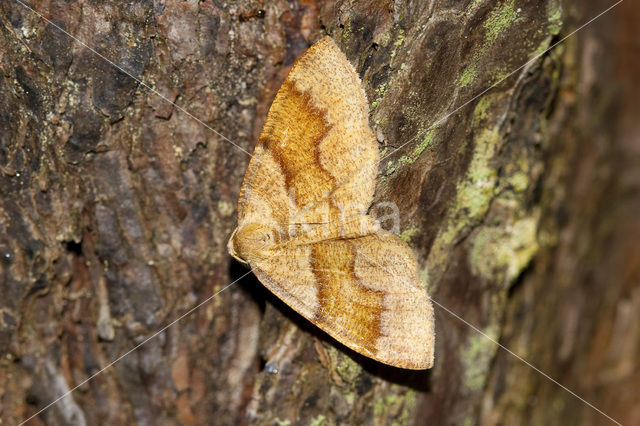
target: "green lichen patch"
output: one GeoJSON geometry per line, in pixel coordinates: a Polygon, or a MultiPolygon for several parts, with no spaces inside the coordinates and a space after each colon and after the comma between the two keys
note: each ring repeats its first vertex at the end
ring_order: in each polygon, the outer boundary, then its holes
{"type": "Polygon", "coordinates": [[[497,274],[502,277],[505,284],[512,282],[530,262],[533,257],[538,250],[539,246],[537,239],[538,216],[529,216],[510,224],[500,224],[500,226],[481,229],[475,237],[472,250],[472,273],[488,280],[495,280],[497,274]]]}
{"type": "Polygon", "coordinates": [[[483,96],[478,102],[474,110],[474,119],[479,122],[487,119],[489,116],[487,112],[489,108],[492,104],[492,98],[489,96],[483,96]]]}
{"type": "Polygon", "coordinates": [[[467,388],[474,392],[482,390],[485,384],[491,363],[498,347],[494,342],[498,340],[498,334],[499,330],[497,326],[493,325],[483,331],[491,340],[481,334],[475,334],[471,335],[466,346],[462,351],[461,358],[464,369],[464,382],[467,388]]]}
{"type": "Polygon", "coordinates": [[[372,110],[376,108],[385,95],[389,87],[390,83],[391,82],[386,82],[377,87],[376,90],[376,96],[375,100],[371,103],[371,108],[372,110]]]}
{"type": "Polygon", "coordinates": [[[324,426],[326,423],[327,425],[326,417],[323,415],[318,415],[318,416],[312,419],[310,423],[310,426],[324,426]]]}
{"type": "Polygon", "coordinates": [[[531,180],[530,175],[532,172],[531,167],[532,167],[526,155],[521,155],[503,166],[503,181],[501,187],[506,188],[515,193],[524,193],[531,185],[531,180]]]}
{"type": "Polygon", "coordinates": [[[399,28],[398,35],[398,36],[394,43],[394,47],[392,51],[391,50],[390,59],[394,59],[397,54],[398,48],[404,43],[405,39],[404,30],[400,29],[399,28]]]}
{"type": "Polygon", "coordinates": [[[358,377],[362,372],[361,367],[354,360],[347,356],[346,356],[336,349],[330,346],[327,350],[327,352],[331,360],[331,364],[333,369],[345,383],[355,383],[358,377]]]}
{"type": "Polygon", "coordinates": [[[428,263],[429,267],[439,269],[448,263],[447,256],[450,248],[465,230],[469,229],[478,223],[486,214],[495,195],[498,178],[496,169],[491,164],[500,139],[497,127],[481,130],[474,143],[475,149],[470,165],[465,176],[457,186],[457,192],[454,204],[449,210],[446,228],[437,235],[429,254],[428,263]]]}
{"type": "MultiPolygon", "coordinates": [[[[396,75],[392,75],[388,81],[383,83],[378,87],[375,90],[376,93],[375,98],[370,105],[370,109],[372,110],[376,109],[386,94],[388,90],[393,84],[393,82],[399,77],[396,75]]],[[[398,50],[403,44],[405,40],[404,30],[400,28],[397,29],[398,34],[397,37],[393,43],[393,46],[390,55],[392,61],[397,54],[398,50]]],[[[407,67],[405,63],[400,64],[400,71],[406,71],[407,67]]]]}
{"type": "Polygon", "coordinates": [[[510,176],[508,180],[512,187],[515,192],[524,192],[529,186],[530,181],[529,177],[525,172],[519,171],[510,176]]]}
{"type": "Polygon", "coordinates": [[[475,64],[472,64],[467,67],[463,72],[461,76],[460,75],[459,83],[461,87],[465,87],[469,85],[474,81],[477,76],[478,72],[477,68],[475,64]]]}
{"type": "Polygon", "coordinates": [[[342,38],[345,40],[348,40],[352,33],[352,25],[351,21],[347,21],[344,26],[342,34],[342,38]]]}
{"type": "Polygon", "coordinates": [[[387,163],[386,167],[385,176],[390,175],[397,171],[400,166],[411,164],[415,162],[422,154],[427,147],[432,143],[435,133],[435,127],[428,130],[420,143],[413,150],[410,155],[405,155],[400,157],[395,164],[391,160],[387,163]]]}
{"type": "Polygon", "coordinates": [[[377,399],[374,408],[374,415],[379,418],[394,417],[396,420],[391,424],[395,426],[406,425],[410,424],[411,416],[416,404],[416,392],[408,389],[404,395],[392,394],[377,399]]]}
{"type": "Polygon", "coordinates": [[[432,280],[430,279],[430,275],[429,270],[426,266],[419,269],[418,274],[423,286],[425,289],[428,295],[432,294],[435,289],[432,284],[432,280]]]}
{"type": "Polygon", "coordinates": [[[415,161],[424,151],[431,143],[433,139],[435,132],[435,126],[426,133],[423,139],[419,145],[415,147],[411,155],[412,160],[415,161]]]}
{"type": "Polygon", "coordinates": [[[518,12],[514,7],[514,0],[511,0],[506,2],[500,7],[496,9],[489,15],[484,24],[486,31],[486,38],[489,44],[493,44],[500,34],[514,22],[515,22],[518,16],[518,12]]]}
{"type": "Polygon", "coordinates": [[[551,36],[543,39],[533,51],[529,54],[529,58],[531,59],[539,56],[543,54],[549,48],[551,40],[551,36]]]}
{"type": "Polygon", "coordinates": [[[223,217],[228,217],[232,215],[234,211],[234,207],[232,203],[231,203],[227,201],[222,200],[218,201],[217,206],[218,210],[223,217]]]}
{"type": "Polygon", "coordinates": [[[411,227],[403,231],[399,236],[400,239],[408,243],[415,234],[419,232],[419,228],[415,227],[411,227]]]}
{"type": "Polygon", "coordinates": [[[392,160],[389,160],[387,163],[386,167],[385,176],[387,176],[393,174],[396,170],[397,168],[392,160]]]}
{"type": "Polygon", "coordinates": [[[464,212],[468,219],[473,220],[478,219],[485,214],[489,206],[489,202],[493,196],[497,180],[497,173],[495,169],[491,167],[490,161],[494,156],[499,139],[498,128],[482,129],[479,136],[475,138],[475,147],[471,162],[464,180],[457,186],[456,210],[460,213],[464,212]]]}
{"type": "Polygon", "coordinates": [[[548,5],[548,18],[549,24],[547,28],[550,34],[555,36],[559,34],[562,27],[562,7],[560,1],[551,1],[548,5]]]}
{"type": "Polygon", "coordinates": [[[385,32],[380,38],[380,45],[385,46],[387,46],[391,38],[391,34],[389,32],[385,32]]]}
{"type": "Polygon", "coordinates": [[[513,74],[513,70],[509,68],[505,65],[502,65],[497,67],[491,71],[492,75],[492,84],[496,84],[507,78],[513,74]]]}
{"type": "MultiPolygon", "coordinates": [[[[459,83],[460,87],[466,87],[471,85],[476,79],[480,73],[482,58],[489,52],[490,48],[504,31],[512,25],[518,18],[519,9],[514,8],[514,0],[509,0],[493,10],[484,22],[484,26],[486,33],[485,39],[481,46],[477,48],[472,55],[469,63],[459,77],[459,83]]],[[[502,68],[495,72],[496,76],[495,81],[499,81],[510,73],[502,68]]],[[[475,2],[472,7],[476,6],[475,2]]]]}

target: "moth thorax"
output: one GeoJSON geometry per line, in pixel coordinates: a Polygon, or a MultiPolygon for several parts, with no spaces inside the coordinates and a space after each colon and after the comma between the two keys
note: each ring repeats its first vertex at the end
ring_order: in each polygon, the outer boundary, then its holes
{"type": "Polygon", "coordinates": [[[232,235],[229,245],[231,254],[243,261],[247,262],[264,258],[264,253],[269,246],[273,243],[273,233],[271,228],[257,223],[249,223],[237,228],[232,235]]]}

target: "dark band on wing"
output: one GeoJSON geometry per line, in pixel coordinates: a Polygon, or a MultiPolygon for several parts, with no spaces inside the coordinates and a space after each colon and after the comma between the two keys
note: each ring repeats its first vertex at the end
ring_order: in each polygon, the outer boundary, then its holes
{"type": "Polygon", "coordinates": [[[352,244],[347,240],[334,240],[315,244],[311,253],[310,265],[317,280],[317,290],[318,304],[314,320],[321,324],[327,322],[343,327],[344,331],[361,341],[362,345],[370,351],[375,352],[376,343],[381,334],[381,320],[384,309],[384,292],[370,289],[363,285],[359,278],[355,275],[354,268],[356,253],[352,244]]]}

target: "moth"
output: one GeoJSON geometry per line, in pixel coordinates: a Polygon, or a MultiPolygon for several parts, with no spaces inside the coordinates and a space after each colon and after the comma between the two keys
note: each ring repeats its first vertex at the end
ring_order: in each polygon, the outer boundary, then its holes
{"type": "Polygon", "coordinates": [[[331,37],[323,37],[298,58],[274,99],[245,175],[238,201],[238,224],[227,245],[232,257],[248,265],[266,287],[296,311],[343,344],[360,353],[386,364],[409,369],[425,369],[432,367],[434,355],[434,327],[433,308],[418,277],[416,262],[411,249],[396,236],[382,229],[368,211],[372,204],[378,163],[378,147],[368,123],[368,103],[358,75],[331,37]]]}

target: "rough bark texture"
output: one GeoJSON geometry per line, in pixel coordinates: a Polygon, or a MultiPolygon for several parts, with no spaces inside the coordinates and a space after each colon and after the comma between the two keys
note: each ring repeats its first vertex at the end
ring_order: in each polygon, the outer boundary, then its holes
{"type": "Polygon", "coordinates": [[[29,4],[53,23],[48,23],[14,0],[1,0],[0,9],[0,417],[3,424],[19,423],[246,272],[226,254],[226,241],[233,226],[236,196],[249,158],[238,146],[251,153],[272,98],[295,58],[311,43],[327,33],[333,36],[360,73],[371,104],[371,123],[385,157],[380,166],[376,202],[391,201],[400,206],[402,236],[416,250],[425,284],[437,305],[436,368],[422,373],[383,366],[343,348],[266,292],[252,276],[243,278],[38,416],[30,424],[452,424],[608,424],[603,416],[498,347],[477,330],[508,347],[617,420],[627,424],[640,423],[638,401],[640,348],[640,193],[640,127],[638,123],[640,64],[635,34],[640,8],[630,1],[552,51],[509,74],[611,3],[509,0],[316,2],[312,1],[140,1],[135,3],[36,1],[29,4]],[[105,57],[101,58],[57,29],[57,25],[105,57]]]}

